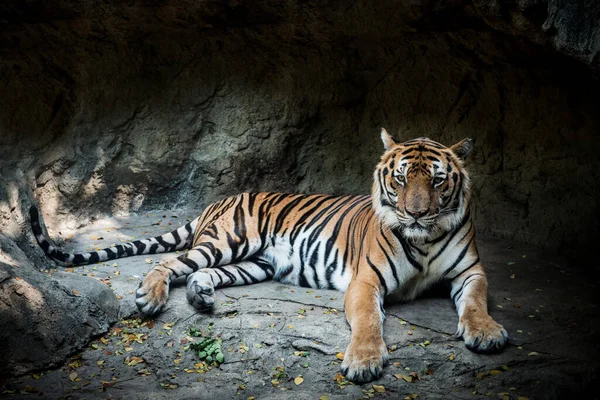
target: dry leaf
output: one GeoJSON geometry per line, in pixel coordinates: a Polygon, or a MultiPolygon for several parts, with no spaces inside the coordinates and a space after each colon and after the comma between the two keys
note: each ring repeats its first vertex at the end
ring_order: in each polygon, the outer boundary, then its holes
{"type": "Polygon", "coordinates": [[[69,376],[69,380],[71,381],[75,381],[76,377],[77,379],[77,374],[76,372],[72,372],[69,376]]]}
{"type": "Polygon", "coordinates": [[[298,385],[302,384],[304,380],[302,376],[301,375],[299,376],[294,379],[294,383],[297,385],[298,385]]]}
{"type": "Polygon", "coordinates": [[[344,356],[345,356],[344,352],[339,352],[336,354],[336,358],[343,361],[344,360],[344,356]]]}
{"type": "Polygon", "coordinates": [[[374,390],[379,393],[384,393],[385,391],[385,387],[382,385],[372,385],[374,390]]]}
{"type": "Polygon", "coordinates": [[[393,375],[399,380],[403,380],[407,382],[412,383],[413,382],[413,378],[410,376],[409,376],[402,374],[398,373],[393,375]]]}

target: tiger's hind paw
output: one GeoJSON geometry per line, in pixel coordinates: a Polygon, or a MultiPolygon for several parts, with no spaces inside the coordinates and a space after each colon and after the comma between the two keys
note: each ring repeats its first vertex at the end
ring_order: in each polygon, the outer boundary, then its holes
{"type": "Polygon", "coordinates": [[[199,310],[206,310],[212,308],[214,305],[214,285],[209,274],[202,271],[198,271],[188,276],[186,297],[189,303],[199,310]]]}
{"type": "Polygon", "coordinates": [[[156,270],[152,270],[140,285],[140,286],[136,291],[136,297],[135,302],[141,314],[145,316],[150,316],[158,314],[163,309],[166,304],[169,292],[169,275],[161,271],[156,270]]]}

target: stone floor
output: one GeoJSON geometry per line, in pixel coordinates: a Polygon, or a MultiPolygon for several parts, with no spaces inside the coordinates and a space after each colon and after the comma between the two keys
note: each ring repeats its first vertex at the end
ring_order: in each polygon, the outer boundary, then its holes
{"type": "MultiPolygon", "coordinates": [[[[508,330],[511,340],[507,348],[498,355],[477,355],[467,350],[462,342],[452,337],[458,318],[451,301],[437,293],[407,304],[386,305],[385,339],[389,349],[391,361],[378,381],[360,386],[349,383],[338,374],[341,357],[351,333],[344,317],[343,293],[288,286],[272,282],[217,291],[214,311],[210,314],[199,313],[186,303],[184,287],[180,284],[173,287],[167,310],[154,320],[137,320],[133,292],[151,265],[174,254],[132,257],[104,264],[68,269],[71,273],[92,276],[110,285],[121,302],[121,322],[65,362],[62,367],[0,382],[0,397],[12,398],[207,399],[335,399],[339,398],[462,399],[494,398],[507,399],[554,399],[593,398],[598,395],[582,395],[597,380],[600,348],[597,343],[598,309],[598,279],[585,274],[585,270],[548,256],[544,252],[521,244],[480,238],[478,244],[490,281],[489,308],[491,315],[508,330]],[[189,336],[192,326],[208,336],[221,338],[224,361],[218,368],[203,362],[187,347],[200,339],[189,336]]],[[[194,215],[188,212],[170,211],[102,220],[76,232],[63,232],[67,249],[80,251],[162,233],[172,229],[194,215]]]]}

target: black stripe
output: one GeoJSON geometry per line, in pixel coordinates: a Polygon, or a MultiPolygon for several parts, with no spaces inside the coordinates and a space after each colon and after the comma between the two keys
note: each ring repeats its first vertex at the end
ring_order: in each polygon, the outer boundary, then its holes
{"type": "Polygon", "coordinates": [[[197,271],[199,267],[197,263],[191,259],[186,256],[187,255],[182,255],[177,258],[178,260],[190,268],[195,272],[197,271]]]}
{"type": "Polygon", "coordinates": [[[251,261],[255,263],[258,267],[262,269],[268,277],[272,276],[274,272],[274,267],[270,264],[260,259],[252,259],[251,261]]]}
{"type": "Polygon", "coordinates": [[[298,195],[300,196],[291,201],[283,207],[279,213],[278,213],[273,231],[277,235],[280,231],[285,219],[289,214],[301,201],[305,199],[305,196],[298,195]]]}
{"type": "Polygon", "coordinates": [[[384,279],[381,273],[378,269],[370,260],[369,256],[367,254],[366,259],[366,260],[369,266],[371,267],[378,277],[381,284],[384,289],[384,295],[387,295],[388,289],[384,279]]]}
{"type": "Polygon", "coordinates": [[[459,226],[457,226],[448,240],[442,247],[429,261],[430,264],[442,254],[449,244],[457,234],[459,232],[460,232],[465,225],[470,219],[470,210],[467,210],[459,226]]]}
{"type": "Polygon", "coordinates": [[[226,232],[227,243],[232,253],[231,257],[231,261],[237,261],[238,244],[234,241],[233,237],[228,233],[230,232],[226,232]]]}
{"type": "Polygon", "coordinates": [[[308,206],[313,204],[314,200],[319,200],[315,206],[303,213],[301,217],[297,219],[294,227],[290,233],[290,244],[293,245],[298,236],[301,232],[305,230],[305,222],[312,214],[321,209],[322,204],[331,199],[336,197],[329,195],[327,196],[315,196],[315,198],[310,200],[299,209],[301,211],[308,206]]]}
{"type": "Polygon", "coordinates": [[[142,254],[144,250],[146,247],[146,245],[139,240],[137,240],[132,242],[133,244],[137,249],[136,254],[142,254]]]}
{"type": "Polygon", "coordinates": [[[135,255],[133,248],[133,245],[130,243],[128,243],[124,245],[125,252],[127,253],[127,256],[131,256],[135,255]]]}
{"type": "MultiPolygon", "coordinates": [[[[392,271],[393,276],[396,282],[396,287],[399,287],[400,285],[399,279],[397,275],[396,265],[395,264],[388,253],[384,248],[382,244],[381,244],[378,239],[377,242],[385,256],[392,271]]],[[[380,229],[381,235],[384,239],[385,240],[388,247],[393,248],[381,230],[380,229]]]]}
{"type": "Polygon", "coordinates": [[[51,244],[47,241],[45,240],[42,242],[37,242],[41,245],[40,246],[44,251],[47,255],[49,253],[50,245],[51,244]]]}
{"type": "Polygon", "coordinates": [[[174,245],[170,244],[163,239],[162,236],[160,236],[155,238],[159,244],[163,247],[165,252],[170,252],[173,248],[174,250],[174,245]]]}
{"type": "Polygon", "coordinates": [[[456,260],[454,262],[446,271],[442,274],[441,279],[444,279],[448,273],[452,271],[463,259],[471,245],[473,241],[473,237],[472,237],[467,244],[463,249],[456,260]]]}
{"type": "MultiPolygon", "coordinates": [[[[451,278],[450,282],[452,282],[466,271],[477,265],[480,261],[479,255],[476,260],[470,265],[455,276],[456,277],[451,278]]],[[[481,274],[473,274],[476,275],[483,275],[481,274]]],[[[472,274],[471,276],[473,276],[472,274]]]]}
{"type": "Polygon", "coordinates": [[[444,231],[442,235],[437,238],[430,241],[426,241],[427,244],[433,245],[441,241],[448,235],[449,231],[444,231]]]}
{"type": "Polygon", "coordinates": [[[410,264],[415,268],[421,272],[423,271],[423,267],[413,256],[410,248],[404,237],[399,229],[395,229],[391,231],[400,243],[404,251],[406,257],[410,264]]]}
{"type": "Polygon", "coordinates": [[[117,257],[120,258],[125,254],[125,249],[122,244],[118,244],[115,248],[117,249],[117,257]]]}
{"type": "Polygon", "coordinates": [[[316,288],[320,288],[321,287],[320,282],[317,271],[318,258],[319,254],[319,246],[317,245],[315,249],[313,251],[312,256],[311,254],[309,265],[313,271],[313,279],[315,283],[316,288]]]}
{"type": "Polygon", "coordinates": [[[304,275],[304,261],[307,257],[307,254],[305,254],[305,249],[306,239],[303,239],[300,246],[300,270],[298,274],[298,285],[304,287],[310,287],[306,278],[304,275]]]}
{"type": "Polygon", "coordinates": [[[326,267],[326,273],[325,275],[327,283],[327,288],[330,289],[334,289],[333,283],[331,278],[332,278],[333,273],[336,271],[338,266],[337,261],[339,254],[339,250],[337,249],[336,248],[334,256],[334,260],[326,267]]]}
{"type": "Polygon", "coordinates": [[[103,250],[105,251],[107,255],[107,259],[110,260],[117,258],[117,256],[113,249],[111,248],[107,248],[103,250]]]}
{"type": "Polygon", "coordinates": [[[179,234],[178,231],[179,230],[175,230],[170,233],[173,235],[175,242],[175,246],[176,246],[181,243],[181,239],[179,234]]]}
{"type": "Polygon", "coordinates": [[[253,209],[257,195],[256,193],[249,193],[248,196],[248,208],[249,216],[251,217],[253,214],[253,209]]]}
{"type": "Polygon", "coordinates": [[[240,276],[242,276],[242,272],[243,273],[248,276],[252,283],[256,283],[261,282],[242,267],[238,265],[236,267],[240,272],[240,276]]]}
{"type": "Polygon", "coordinates": [[[198,247],[203,247],[207,248],[210,253],[213,257],[215,259],[214,264],[217,265],[221,262],[223,256],[221,251],[214,246],[213,243],[209,242],[200,242],[194,249],[200,251],[207,260],[207,262],[211,262],[207,254],[201,249],[198,247]]]}
{"type": "MultiPolygon", "coordinates": [[[[231,280],[231,284],[233,284],[235,281],[236,283],[236,278],[234,274],[231,273],[222,267],[214,267],[214,269],[215,269],[222,272],[224,274],[231,280]]],[[[240,277],[244,280],[246,284],[248,284],[247,280],[240,274],[240,277]]]]}
{"type": "Polygon", "coordinates": [[[217,231],[214,225],[214,224],[207,227],[202,231],[202,235],[205,235],[213,239],[218,240],[218,236],[217,231]]]}
{"type": "MultiPolygon", "coordinates": [[[[441,153],[435,150],[425,148],[424,151],[434,154],[439,157],[443,156],[442,155],[441,153]]],[[[432,158],[428,156],[426,157],[429,159],[435,161],[439,160],[439,158],[432,158]]]]}
{"type": "Polygon", "coordinates": [[[475,280],[473,279],[470,280],[470,278],[480,275],[478,276],[483,276],[483,274],[478,274],[480,273],[471,275],[464,280],[459,290],[456,291],[454,295],[452,295],[452,300],[455,304],[456,303],[458,294],[463,292],[464,288],[469,284],[475,280]]]}

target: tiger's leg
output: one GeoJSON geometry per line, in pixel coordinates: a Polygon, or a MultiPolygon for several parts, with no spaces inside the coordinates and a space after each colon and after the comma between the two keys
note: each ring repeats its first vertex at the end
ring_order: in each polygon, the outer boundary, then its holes
{"type": "Polygon", "coordinates": [[[508,334],[503,327],[492,319],[487,310],[487,296],[488,286],[486,276],[482,265],[478,264],[455,277],[452,281],[451,297],[455,303],[459,318],[458,329],[455,336],[463,337],[466,347],[472,351],[482,353],[488,353],[500,351],[508,341],[508,334]]]}
{"type": "Polygon", "coordinates": [[[351,381],[363,383],[377,379],[381,375],[384,365],[388,359],[388,351],[383,339],[383,323],[385,316],[383,309],[383,300],[379,288],[375,285],[354,279],[350,284],[345,296],[345,312],[352,331],[350,343],[347,347],[341,369],[342,373],[351,381]]]}
{"type": "Polygon", "coordinates": [[[148,274],[136,292],[136,304],[141,313],[145,315],[155,315],[165,307],[169,292],[169,285],[171,280],[182,276],[188,276],[202,269],[217,266],[230,264],[252,256],[260,247],[260,243],[256,241],[246,241],[242,252],[228,244],[224,244],[217,241],[211,241],[205,240],[181,256],[161,263],[154,267],[148,274]]]}
{"type": "Polygon", "coordinates": [[[187,291],[186,295],[188,300],[195,308],[202,309],[206,309],[211,308],[214,304],[214,293],[215,289],[231,286],[252,284],[267,280],[273,277],[275,270],[273,266],[260,258],[256,258],[234,264],[200,270],[188,276],[187,281],[187,291]]]}

